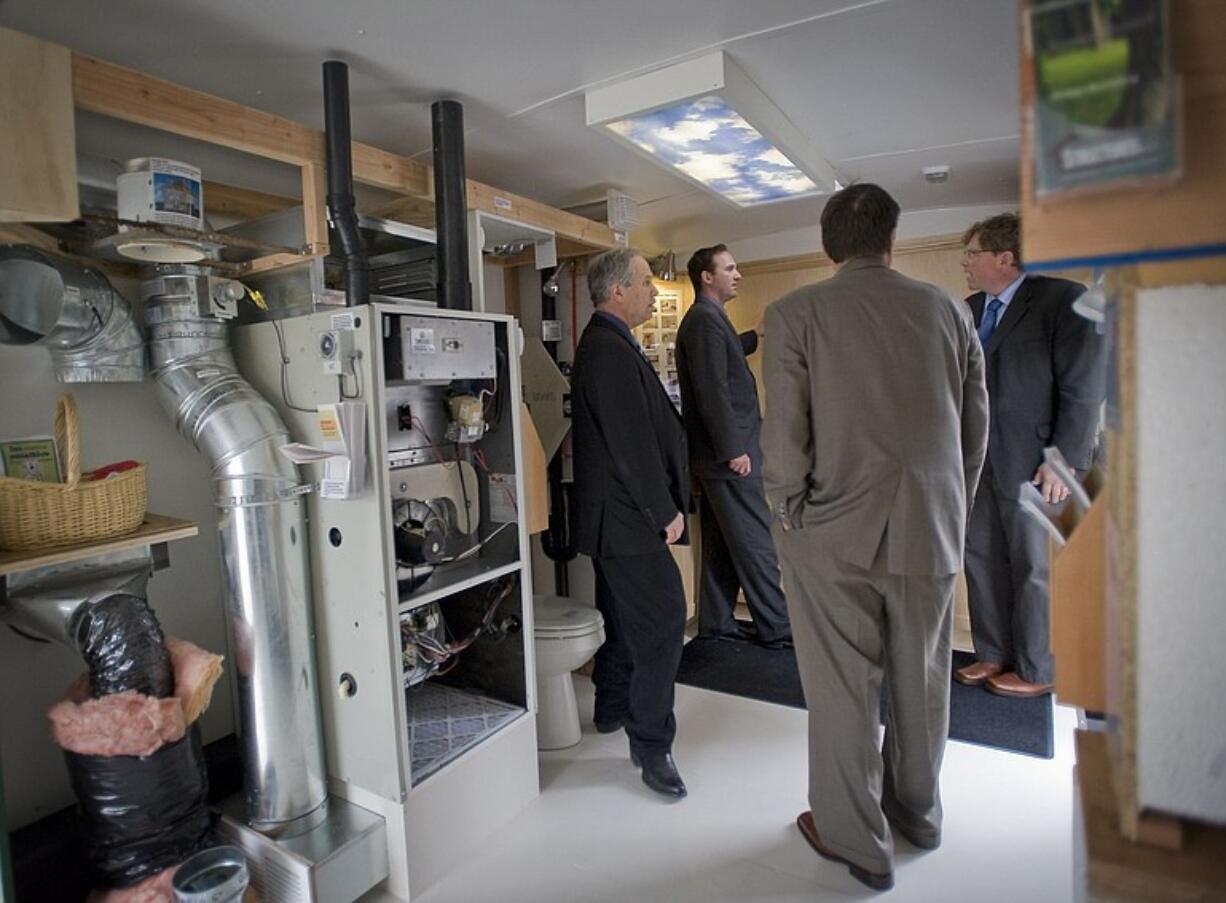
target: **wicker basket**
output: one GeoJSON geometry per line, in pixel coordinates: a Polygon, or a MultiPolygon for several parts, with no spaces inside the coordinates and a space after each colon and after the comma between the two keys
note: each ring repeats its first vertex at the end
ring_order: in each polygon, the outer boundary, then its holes
{"type": "Polygon", "coordinates": [[[55,436],[58,448],[65,459],[66,483],[51,483],[0,476],[0,549],[19,551],[95,541],[132,532],[142,524],[147,504],[147,465],[143,464],[105,479],[82,482],[76,406],[72,395],[66,392],[58,399],[55,420],[55,436]]]}

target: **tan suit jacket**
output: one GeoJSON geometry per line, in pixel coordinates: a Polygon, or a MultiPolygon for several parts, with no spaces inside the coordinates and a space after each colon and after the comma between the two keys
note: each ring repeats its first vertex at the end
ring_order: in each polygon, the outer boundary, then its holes
{"type": "Polygon", "coordinates": [[[773,515],[785,529],[803,529],[836,558],[862,568],[870,567],[885,535],[887,572],[902,575],[949,575],[961,570],[966,525],[985,456],[988,422],[983,353],[966,307],[937,287],[905,277],[878,260],[859,258],[846,262],[831,279],[795,290],[767,309],[765,324],[764,480],[773,515]]]}

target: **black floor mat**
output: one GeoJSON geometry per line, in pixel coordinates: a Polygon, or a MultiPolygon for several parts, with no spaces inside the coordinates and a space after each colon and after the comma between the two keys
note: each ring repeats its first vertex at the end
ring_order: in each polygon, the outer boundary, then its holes
{"type": "MultiPolygon", "coordinates": [[[[790,650],[768,650],[751,642],[696,638],[685,645],[677,683],[803,709],[805,704],[794,652],[790,650]]],[[[1025,699],[1001,698],[981,687],[973,688],[951,681],[949,738],[1049,759],[1053,754],[1052,696],[1025,699]]],[[[954,652],[953,668],[963,667],[973,660],[969,654],[954,652]]]]}

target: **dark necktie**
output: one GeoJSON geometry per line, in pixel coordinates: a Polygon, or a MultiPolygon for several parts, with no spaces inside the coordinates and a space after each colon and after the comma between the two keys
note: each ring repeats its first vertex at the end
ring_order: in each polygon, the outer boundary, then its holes
{"type": "Polygon", "coordinates": [[[993,298],[987,306],[977,331],[982,344],[985,348],[997,324],[999,311],[1003,304],[999,298],[993,298]]]}

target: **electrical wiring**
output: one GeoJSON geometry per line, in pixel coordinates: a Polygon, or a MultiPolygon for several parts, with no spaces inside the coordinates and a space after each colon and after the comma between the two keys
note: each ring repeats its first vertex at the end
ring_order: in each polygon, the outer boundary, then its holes
{"type": "Polygon", "coordinates": [[[515,522],[508,522],[502,524],[493,531],[484,539],[472,547],[457,555],[448,559],[444,559],[445,562],[450,562],[463,560],[474,555],[478,552],[491,540],[505,529],[515,522]]]}
{"type": "Polygon", "coordinates": [[[278,340],[280,361],[280,379],[282,399],[287,407],[296,411],[314,414],[318,412],[314,409],[301,407],[293,404],[289,397],[288,391],[287,370],[290,360],[285,347],[284,338],[279,321],[275,319],[271,321],[278,340]]]}
{"type": "Polygon", "coordinates": [[[434,454],[436,461],[447,468],[456,466],[456,461],[449,462],[443,456],[439,447],[434,441],[427,430],[424,423],[415,415],[410,416],[410,425],[415,427],[418,431],[422,433],[434,454]]]}
{"type": "Polygon", "coordinates": [[[501,476],[492,472],[489,467],[483,451],[477,448],[474,453],[474,458],[479,466],[487,475],[492,483],[502,489],[509,503],[517,515],[518,513],[518,508],[515,496],[513,492],[508,486],[501,476]]]}
{"type": "MultiPolygon", "coordinates": [[[[488,629],[499,606],[511,593],[515,585],[514,580],[507,580],[491,587],[490,600],[478,626],[462,639],[442,642],[429,633],[415,630],[409,622],[402,622],[402,636],[409,642],[413,642],[423,659],[432,664],[440,665],[452,659],[447,670],[454,666],[454,661],[458,655],[470,646],[488,629]]],[[[440,611],[442,622],[442,632],[446,635],[450,634],[450,629],[440,611]]]]}

